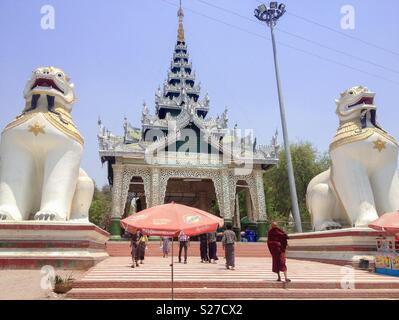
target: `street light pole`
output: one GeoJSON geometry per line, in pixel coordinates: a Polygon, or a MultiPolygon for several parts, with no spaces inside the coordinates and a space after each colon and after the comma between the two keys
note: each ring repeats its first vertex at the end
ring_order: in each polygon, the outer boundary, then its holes
{"type": "Polygon", "coordinates": [[[275,71],[278,93],[281,120],[285,151],[286,161],[291,199],[291,204],[297,232],[302,232],[302,227],[300,214],[298,204],[297,194],[295,182],[294,173],[292,162],[287,128],[284,103],[282,94],[277,55],[277,51],[274,32],[274,28],[278,20],[285,12],[285,5],[275,2],[271,2],[269,7],[263,4],[258,7],[255,11],[255,17],[264,22],[270,27],[271,33],[273,51],[275,71]]]}

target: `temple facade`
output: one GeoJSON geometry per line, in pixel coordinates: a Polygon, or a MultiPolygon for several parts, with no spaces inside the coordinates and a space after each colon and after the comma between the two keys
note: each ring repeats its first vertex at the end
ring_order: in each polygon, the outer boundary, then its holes
{"type": "Polygon", "coordinates": [[[141,128],[133,127],[125,117],[123,128],[125,134],[118,136],[106,129],[100,119],[98,137],[100,159],[107,166],[109,183],[112,187],[112,224],[111,231],[113,239],[119,239],[121,232],[119,221],[125,216],[149,207],[173,201],[195,207],[223,217],[226,223],[232,223],[238,232],[241,223],[238,193],[242,193],[245,200],[245,211],[250,228],[257,228],[261,236],[265,236],[267,219],[263,179],[263,172],[278,162],[278,149],[277,134],[273,137],[270,145],[258,145],[251,131],[238,129],[236,124],[233,129],[228,129],[228,112],[226,107],[223,113],[215,118],[208,117],[211,102],[207,93],[202,99],[200,95],[201,88],[196,79],[188,53],[183,26],[184,11],[180,8],[178,12],[178,34],[169,71],[162,89],[158,88],[155,94],[155,111],[152,115],[146,103],[142,107],[141,128]]]}

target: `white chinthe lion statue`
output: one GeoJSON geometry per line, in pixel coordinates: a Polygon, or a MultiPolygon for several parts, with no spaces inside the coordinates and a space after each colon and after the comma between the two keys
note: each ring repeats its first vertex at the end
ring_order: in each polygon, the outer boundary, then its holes
{"type": "Polygon", "coordinates": [[[357,86],[342,92],[336,103],[337,107],[336,111],[340,124],[329,150],[331,161],[330,169],[313,178],[307,189],[307,206],[312,218],[313,228],[317,231],[343,227],[341,226],[365,227],[384,213],[399,211],[399,178],[397,170],[398,152],[398,142],[380,127],[376,120],[376,112],[377,108],[374,104],[374,94],[365,87],[357,86]]]}
{"type": "Polygon", "coordinates": [[[75,98],[74,86],[70,82],[70,78],[60,69],[52,67],[41,67],[34,71],[24,90],[25,106],[24,112],[8,125],[2,133],[0,147],[0,220],[10,220],[17,221],[33,219],[37,220],[70,221],[88,222],[88,213],[94,190],[94,183],[80,167],[83,150],[83,140],[73,122],[70,114],[75,98]]]}

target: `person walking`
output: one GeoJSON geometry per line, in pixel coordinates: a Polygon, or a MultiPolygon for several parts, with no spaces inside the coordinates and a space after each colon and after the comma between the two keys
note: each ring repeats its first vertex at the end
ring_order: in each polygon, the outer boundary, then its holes
{"type": "Polygon", "coordinates": [[[189,237],[185,234],[183,230],[179,233],[178,239],[179,241],[179,263],[181,263],[181,255],[183,248],[184,250],[184,264],[188,263],[187,262],[187,254],[189,243],[189,237]]]}
{"type": "Polygon", "coordinates": [[[223,248],[225,252],[226,264],[226,269],[229,269],[234,270],[235,268],[235,245],[236,239],[237,241],[236,235],[232,229],[232,225],[228,224],[227,226],[226,224],[226,229],[223,236],[222,241],[223,248]]]}
{"type": "Polygon", "coordinates": [[[138,248],[139,232],[137,232],[131,235],[131,240],[130,244],[131,250],[132,264],[131,268],[139,267],[138,260],[138,248]]]}
{"type": "Polygon", "coordinates": [[[140,264],[144,264],[145,252],[148,241],[148,237],[140,232],[140,237],[138,243],[138,260],[140,260],[140,264]]]}
{"type": "Polygon", "coordinates": [[[209,263],[213,263],[216,264],[217,259],[218,261],[217,252],[217,245],[216,232],[212,232],[207,234],[208,240],[208,245],[209,259],[209,263]]]}
{"type": "Polygon", "coordinates": [[[160,244],[161,248],[162,246],[163,258],[168,257],[170,245],[171,238],[169,237],[161,237],[160,244]]]}
{"type": "Polygon", "coordinates": [[[288,236],[283,230],[279,228],[277,222],[273,222],[270,229],[268,233],[268,237],[267,244],[270,252],[272,256],[272,271],[278,275],[277,281],[281,281],[280,272],[284,273],[285,282],[291,282],[287,275],[286,258],[285,253],[288,242],[288,236]]]}
{"type": "Polygon", "coordinates": [[[210,261],[209,260],[208,253],[208,238],[206,233],[199,235],[200,247],[200,249],[201,263],[210,261]]]}

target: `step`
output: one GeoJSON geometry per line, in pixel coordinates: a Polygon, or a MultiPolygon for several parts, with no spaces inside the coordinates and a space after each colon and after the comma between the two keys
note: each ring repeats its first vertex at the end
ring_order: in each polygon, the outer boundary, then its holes
{"type": "MultiPolygon", "coordinates": [[[[340,282],[334,281],[297,281],[289,283],[266,281],[189,281],[174,281],[174,288],[191,288],[195,289],[200,288],[222,288],[226,289],[230,288],[235,289],[253,289],[257,288],[262,289],[272,289],[276,288],[287,289],[341,289],[342,287],[340,282]]],[[[136,280],[132,281],[120,280],[81,280],[74,283],[73,288],[96,288],[119,289],[134,288],[147,289],[154,288],[156,289],[171,288],[171,281],[147,280],[136,280]]],[[[371,281],[364,281],[362,282],[358,282],[351,287],[357,290],[364,289],[373,289],[377,290],[390,289],[399,289],[399,282],[371,281]]]]}
{"type": "MultiPolygon", "coordinates": [[[[196,288],[175,288],[174,293],[174,299],[271,299],[399,299],[399,289],[380,290],[368,289],[360,289],[356,290],[348,289],[321,289],[317,290],[311,289],[280,289],[282,288],[266,289],[254,288],[250,290],[246,289],[196,288]]],[[[117,288],[73,288],[67,295],[67,299],[137,299],[141,300],[146,299],[171,299],[171,289],[159,289],[155,290],[146,288],[138,290],[135,288],[117,288]]]]}

